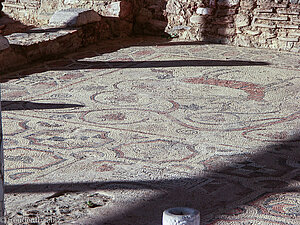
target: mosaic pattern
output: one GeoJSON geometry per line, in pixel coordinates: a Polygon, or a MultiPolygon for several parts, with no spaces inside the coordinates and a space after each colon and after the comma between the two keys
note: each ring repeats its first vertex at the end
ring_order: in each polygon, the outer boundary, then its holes
{"type": "MultiPolygon", "coordinates": [[[[97,208],[99,217],[86,214],[76,219],[93,220],[87,224],[160,224],[162,212],[166,208],[178,206],[189,206],[200,210],[202,224],[295,224],[299,221],[300,143],[299,133],[300,121],[300,58],[297,54],[255,49],[236,48],[228,46],[193,43],[162,43],[158,40],[137,39],[131,42],[111,42],[89,48],[53,61],[35,65],[21,71],[3,75],[1,79],[5,158],[7,203],[11,215],[15,215],[10,205],[24,194],[53,193],[64,190],[81,192],[97,190],[114,199],[105,206],[97,208]]],[[[22,202],[26,208],[32,204],[22,202]]]]}

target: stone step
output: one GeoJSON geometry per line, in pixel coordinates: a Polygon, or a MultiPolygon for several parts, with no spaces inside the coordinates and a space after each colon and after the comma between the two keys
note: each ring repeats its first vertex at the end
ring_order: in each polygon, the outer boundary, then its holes
{"type": "Polygon", "coordinates": [[[60,10],[51,17],[49,26],[40,28],[34,28],[22,33],[14,33],[1,38],[0,39],[1,43],[0,48],[0,72],[21,66],[27,63],[43,59],[47,59],[64,53],[74,52],[81,47],[95,43],[101,39],[103,39],[108,35],[100,29],[104,26],[101,22],[101,17],[95,12],[91,10],[81,9],[70,9],[68,10],[60,10]]]}

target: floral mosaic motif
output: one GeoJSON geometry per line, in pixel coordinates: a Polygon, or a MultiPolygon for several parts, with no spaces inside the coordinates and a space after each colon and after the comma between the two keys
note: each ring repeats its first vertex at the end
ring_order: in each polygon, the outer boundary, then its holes
{"type": "Polygon", "coordinates": [[[78,148],[98,148],[113,141],[113,139],[109,138],[107,132],[85,129],[80,129],[66,130],[61,129],[57,130],[48,130],[26,136],[26,137],[30,142],[32,144],[40,146],[47,146],[55,148],[68,149],[70,150],[78,148]]]}
{"type": "Polygon", "coordinates": [[[203,77],[198,77],[200,78],[189,78],[184,80],[184,82],[189,83],[196,84],[200,84],[213,85],[230,88],[241,90],[245,91],[248,95],[248,98],[254,100],[258,101],[262,101],[264,97],[265,93],[264,92],[264,88],[259,86],[259,85],[247,82],[236,81],[232,80],[222,80],[218,79],[210,78],[207,79],[203,77]]]}
{"type": "Polygon", "coordinates": [[[27,170],[31,171],[32,170],[45,170],[48,168],[61,163],[65,161],[65,159],[59,155],[51,151],[42,150],[27,148],[23,148],[19,147],[17,148],[5,149],[4,151],[5,157],[5,161],[8,162],[10,161],[12,163],[8,163],[6,167],[6,171],[18,171],[23,170],[21,171],[27,170]]]}
{"type": "Polygon", "coordinates": [[[162,209],[176,205],[187,205],[200,209],[203,224],[291,224],[299,219],[298,195],[295,191],[299,185],[299,109],[299,59],[292,53],[277,53],[218,45],[170,43],[166,45],[137,46],[125,48],[110,46],[94,47],[85,52],[75,53],[62,60],[55,60],[42,65],[43,69],[30,73],[30,68],[5,77],[2,87],[4,101],[23,102],[25,110],[3,110],[5,176],[9,198],[14,199],[30,190],[30,195],[41,194],[45,191],[71,188],[96,189],[109,193],[113,200],[110,206],[126,204],[123,214],[126,218],[117,215],[110,221],[103,215],[99,224],[143,224],[148,214],[151,224],[160,224],[162,209]],[[57,107],[39,109],[29,102],[57,104],[57,107]],[[254,66],[248,64],[230,66],[230,61],[238,60],[242,62],[261,62],[254,66]],[[196,61],[200,64],[183,67],[196,61]],[[75,107],[59,108],[60,104],[75,107]],[[160,65],[169,61],[168,68],[160,65]],[[110,54],[104,50],[110,48],[110,54]],[[21,192],[14,196],[16,190],[21,192]]]}
{"type": "Polygon", "coordinates": [[[283,193],[279,193],[267,194],[263,196],[259,199],[251,204],[252,204],[264,213],[267,214],[275,216],[284,216],[289,217],[293,219],[300,218],[300,194],[296,192],[287,192],[283,193]]]}
{"type": "Polygon", "coordinates": [[[116,153],[118,157],[120,157],[135,160],[144,160],[156,162],[162,162],[183,161],[188,159],[196,155],[196,150],[195,152],[194,146],[176,142],[165,140],[150,140],[152,141],[147,141],[134,143],[124,144],[113,149],[116,153]],[[168,155],[168,159],[162,159],[160,155],[168,155]]]}

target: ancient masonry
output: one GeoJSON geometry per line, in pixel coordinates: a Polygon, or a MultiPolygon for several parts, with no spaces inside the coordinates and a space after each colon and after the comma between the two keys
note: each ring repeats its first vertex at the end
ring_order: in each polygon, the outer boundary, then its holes
{"type": "Polygon", "coordinates": [[[104,17],[115,18],[115,20],[108,20],[109,25],[113,31],[114,36],[128,35],[132,33],[157,34],[167,33],[172,37],[176,37],[186,40],[197,40],[228,44],[240,46],[275,49],[296,52],[300,52],[300,0],[125,0],[119,1],[109,0],[5,0],[3,11],[7,14],[27,24],[43,25],[48,23],[49,19],[54,12],[60,9],[69,8],[89,8],[94,10],[104,17]]]}

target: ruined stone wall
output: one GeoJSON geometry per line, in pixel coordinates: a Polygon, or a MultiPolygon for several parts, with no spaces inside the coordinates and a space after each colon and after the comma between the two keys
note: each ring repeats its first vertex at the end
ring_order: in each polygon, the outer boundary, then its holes
{"type": "Polygon", "coordinates": [[[242,46],[274,49],[300,52],[300,33],[299,29],[300,21],[300,0],[50,0],[5,0],[4,7],[4,11],[15,18],[20,20],[25,23],[42,25],[47,23],[53,12],[59,9],[75,7],[88,8],[93,9],[104,16],[116,18],[115,20],[108,20],[110,27],[117,36],[124,32],[128,34],[132,31],[139,34],[149,34],[160,35],[167,32],[171,37],[177,37],[184,40],[194,40],[207,41],[242,46]]]}
{"type": "MultiPolygon", "coordinates": [[[[299,28],[300,22],[300,0],[167,0],[166,7],[162,14],[166,16],[167,25],[165,31],[173,37],[178,37],[185,40],[195,40],[206,41],[250,47],[279,49],[289,51],[300,52],[300,32],[299,28]]],[[[142,9],[140,13],[145,15],[149,14],[150,8],[142,9]]]]}
{"type": "Polygon", "coordinates": [[[128,35],[132,33],[133,25],[133,0],[125,0],[121,1],[115,0],[6,0],[3,4],[4,8],[3,9],[4,12],[13,18],[20,21],[25,24],[29,24],[37,26],[42,26],[47,25],[51,17],[55,11],[63,9],[74,8],[85,8],[94,10],[104,17],[104,21],[108,23],[111,29],[114,36],[128,35]],[[105,17],[111,18],[106,20],[105,21],[105,17]]]}
{"type": "Polygon", "coordinates": [[[160,35],[164,32],[167,25],[167,19],[165,11],[167,2],[167,0],[143,0],[138,3],[140,4],[135,7],[134,29],[135,33],[160,35]]]}
{"type": "Polygon", "coordinates": [[[92,9],[104,16],[117,16],[120,1],[116,0],[5,0],[4,4],[3,2],[4,7],[3,11],[11,16],[16,19],[26,24],[30,24],[39,25],[47,24],[52,14],[56,11],[60,9],[75,8],[85,8],[92,9]]]}

